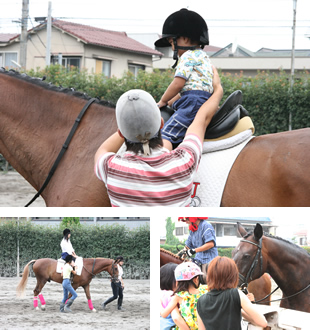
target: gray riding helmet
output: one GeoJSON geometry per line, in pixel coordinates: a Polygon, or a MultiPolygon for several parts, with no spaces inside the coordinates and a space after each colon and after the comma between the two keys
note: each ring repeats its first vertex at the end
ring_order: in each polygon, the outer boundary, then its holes
{"type": "Polygon", "coordinates": [[[146,91],[138,89],[134,89],[128,91],[121,96],[117,102],[116,107],[116,118],[119,130],[126,139],[130,142],[143,144],[143,150],[145,155],[150,155],[149,144],[149,140],[156,136],[160,128],[161,122],[161,116],[160,111],[153,97],[146,91]]]}

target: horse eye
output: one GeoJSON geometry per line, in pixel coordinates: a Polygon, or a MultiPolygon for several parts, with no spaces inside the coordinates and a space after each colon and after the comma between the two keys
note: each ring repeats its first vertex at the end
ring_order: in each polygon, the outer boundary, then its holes
{"type": "Polygon", "coordinates": [[[245,259],[249,259],[250,258],[250,254],[244,254],[243,257],[245,259]]]}

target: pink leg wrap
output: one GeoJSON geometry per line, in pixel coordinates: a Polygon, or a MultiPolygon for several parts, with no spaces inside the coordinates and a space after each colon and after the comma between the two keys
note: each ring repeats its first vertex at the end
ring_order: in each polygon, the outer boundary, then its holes
{"type": "Polygon", "coordinates": [[[93,311],[93,307],[94,308],[91,300],[92,299],[88,300],[88,305],[91,311],[92,309],[93,311]]]}
{"type": "Polygon", "coordinates": [[[42,294],[38,294],[40,295],[38,296],[42,305],[45,305],[46,303],[44,298],[42,294]]]}
{"type": "Polygon", "coordinates": [[[38,297],[36,296],[34,296],[33,302],[34,308],[37,308],[38,306],[38,297]]]}

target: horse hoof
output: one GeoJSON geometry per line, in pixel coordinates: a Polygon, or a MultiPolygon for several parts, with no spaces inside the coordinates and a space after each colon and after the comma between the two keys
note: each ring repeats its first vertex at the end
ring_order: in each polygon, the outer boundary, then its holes
{"type": "Polygon", "coordinates": [[[97,312],[95,308],[94,309],[93,307],[92,312],[97,312]]]}
{"type": "Polygon", "coordinates": [[[46,310],[46,305],[41,305],[41,310],[44,311],[46,310]]]}
{"type": "Polygon", "coordinates": [[[35,307],[35,310],[39,310],[39,307],[35,307]]]}

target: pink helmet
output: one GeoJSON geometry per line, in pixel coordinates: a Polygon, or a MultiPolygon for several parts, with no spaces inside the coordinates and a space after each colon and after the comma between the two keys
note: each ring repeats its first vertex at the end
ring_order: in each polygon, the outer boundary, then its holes
{"type": "Polygon", "coordinates": [[[176,281],[183,281],[190,280],[198,275],[203,275],[203,273],[198,265],[192,262],[183,262],[176,267],[175,272],[175,277],[176,281]]]}

